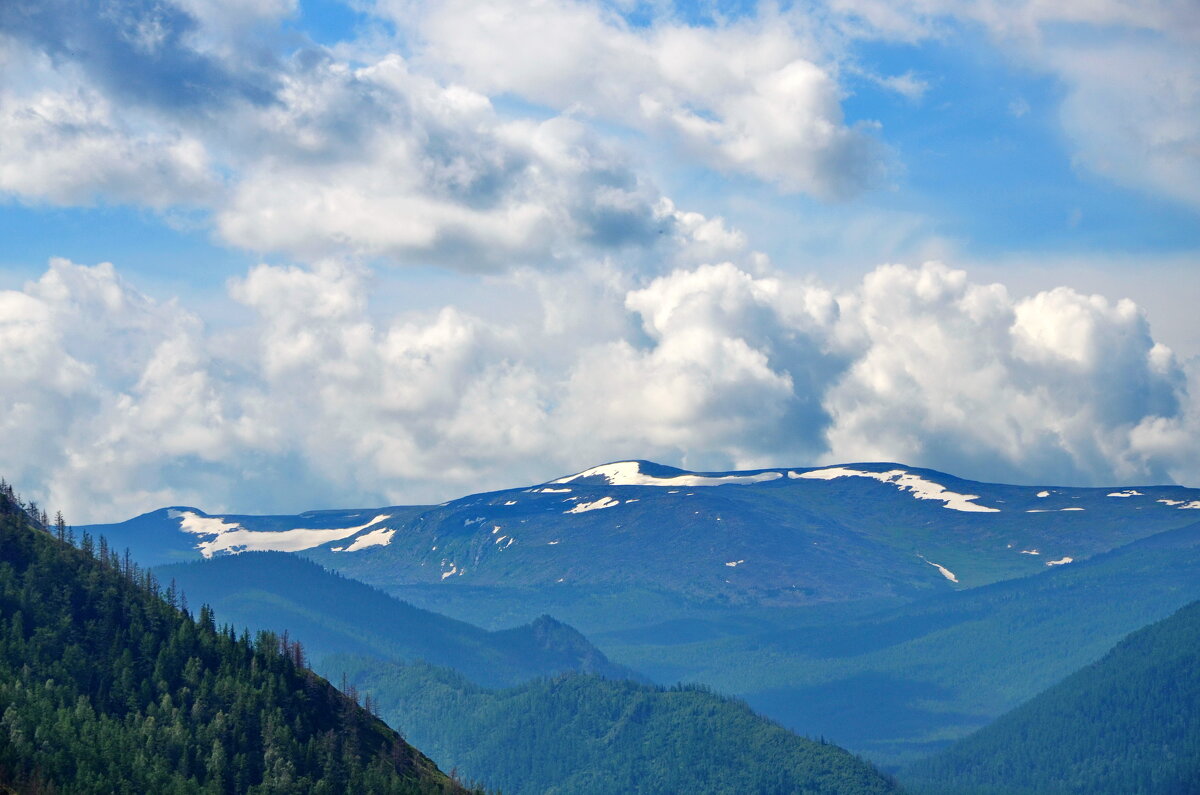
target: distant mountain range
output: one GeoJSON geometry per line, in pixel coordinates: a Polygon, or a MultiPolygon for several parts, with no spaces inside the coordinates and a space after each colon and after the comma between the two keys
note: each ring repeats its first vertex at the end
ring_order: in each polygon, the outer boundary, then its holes
{"type": "Polygon", "coordinates": [[[1200,518],[1200,490],[1171,486],[1096,489],[1010,486],[965,481],[946,474],[892,464],[856,464],[815,469],[783,468],[742,472],[694,473],[642,461],[607,464],[536,486],[468,496],[439,505],[309,512],[294,516],[211,515],[192,507],[170,507],[118,524],[87,527],[148,565],[257,550],[303,551],[328,566],[384,588],[406,585],[647,588],[692,600],[744,604],[789,605],[921,595],[978,586],[1065,565],[1200,518]]]}
{"type": "Polygon", "coordinates": [[[485,687],[511,686],[536,678],[572,671],[619,679],[639,679],[638,673],[611,662],[579,632],[549,616],[541,616],[528,624],[504,630],[491,631],[410,605],[365,584],[338,575],[298,556],[277,552],[255,552],[157,568],[156,573],[164,582],[171,582],[194,603],[207,603],[225,620],[256,630],[286,631],[303,642],[308,657],[319,665],[321,659],[333,654],[356,654],[394,661],[423,662],[452,668],[485,687]]]}
{"type": "MultiPolygon", "coordinates": [[[[709,684],[803,734],[826,737],[894,770],[965,736],[1101,655],[1122,637],[1200,597],[1200,490],[1174,486],[1124,485],[1098,489],[980,483],[888,462],[698,474],[638,460],[607,464],[530,487],[472,495],[438,505],[308,512],[297,516],[214,515],[177,505],[120,524],[88,527],[144,563],[210,560],[176,570],[193,590],[254,625],[294,624],[326,650],[400,660],[423,659],[459,669],[471,664],[476,686],[493,670],[492,686],[514,682],[527,670],[547,671],[536,649],[505,658],[476,626],[458,635],[459,651],[479,643],[474,663],[381,642],[383,622],[357,621],[347,600],[303,593],[309,574],[281,578],[255,569],[246,550],[290,551],[410,603],[397,613],[396,635],[413,605],[482,627],[528,637],[543,614],[598,655],[665,685],[681,681],[709,684]],[[216,576],[207,591],[196,582],[225,570],[239,572],[226,588],[216,576]]],[[[382,593],[362,597],[385,613],[382,593]]]]}

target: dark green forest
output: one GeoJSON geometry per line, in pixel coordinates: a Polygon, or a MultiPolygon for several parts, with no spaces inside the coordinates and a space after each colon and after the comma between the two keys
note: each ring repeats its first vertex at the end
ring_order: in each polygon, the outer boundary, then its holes
{"type": "Polygon", "coordinates": [[[86,534],[75,548],[61,519],[50,528],[35,507],[27,511],[6,486],[0,489],[0,787],[37,793],[451,793],[464,791],[369,711],[307,668],[301,644],[263,631],[254,638],[217,625],[211,610],[203,605],[194,619],[172,587],[161,589],[150,574],[86,534]]]}
{"type": "Polygon", "coordinates": [[[1130,634],[1102,658],[938,755],[912,766],[901,778],[914,792],[944,795],[1054,795],[1061,792],[1094,795],[1192,795],[1200,792],[1200,602],[1192,602],[1168,618],[1130,634]]]}
{"type": "Polygon", "coordinates": [[[405,665],[347,656],[325,660],[325,671],[342,671],[365,692],[373,693],[382,714],[441,763],[475,777],[486,772],[488,783],[509,794],[628,793],[803,793],[807,795],[862,795],[899,792],[899,787],[866,762],[833,745],[802,738],[755,714],[744,703],[716,695],[704,687],[660,688],[580,674],[543,678],[501,691],[478,687],[453,671],[424,664],[405,665]]]}

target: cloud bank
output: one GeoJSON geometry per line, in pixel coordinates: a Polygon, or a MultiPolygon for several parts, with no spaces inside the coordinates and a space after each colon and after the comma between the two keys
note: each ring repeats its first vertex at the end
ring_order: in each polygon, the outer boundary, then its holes
{"type": "MultiPolygon", "coordinates": [[[[539,481],[598,462],[636,456],[696,467],[744,467],[884,459],[943,469],[966,476],[1039,482],[1113,484],[1200,480],[1193,451],[1200,438],[1197,381],[1153,335],[1137,306],[1060,288],[1019,299],[938,263],[882,266],[845,294],[779,275],[755,275],[732,263],[683,267],[620,291],[598,278],[581,286],[602,309],[627,320],[589,337],[547,322],[547,312],[507,321],[449,306],[431,312],[380,317],[369,305],[369,272],[330,262],[309,268],[260,265],[229,285],[230,296],[246,310],[244,325],[213,331],[183,305],[146,299],[108,264],[88,267],[60,260],[22,290],[0,293],[0,392],[5,476],[19,483],[47,483],[41,501],[68,511],[75,521],[120,518],[171,503],[250,511],[440,499],[475,490],[539,481]]],[[[528,273],[513,289],[556,294],[528,273]]]]}

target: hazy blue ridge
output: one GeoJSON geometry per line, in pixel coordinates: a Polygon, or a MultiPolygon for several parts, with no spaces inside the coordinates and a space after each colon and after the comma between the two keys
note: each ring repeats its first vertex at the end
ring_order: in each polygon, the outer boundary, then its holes
{"type": "Polygon", "coordinates": [[[482,685],[505,686],[540,676],[575,670],[617,678],[639,678],[633,670],[612,663],[577,631],[545,615],[526,625],[500,631],[490,631],[410,605],[367,585],[329,571],[307,559],[281,552],[254,552],[162,567],[155,570],[163,582],[174,581],[190,601],[211,603],[223,620],[255,630],[289,631],[314,661],[333,653],[357,653],[404,661],[420,660],[453,668],[482,685]]]}

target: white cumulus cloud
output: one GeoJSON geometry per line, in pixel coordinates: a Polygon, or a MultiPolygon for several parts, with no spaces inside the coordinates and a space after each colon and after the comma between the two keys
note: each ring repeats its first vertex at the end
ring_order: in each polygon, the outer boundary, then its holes
{"type": "Polygon", "coordinates": [[[1200,479],[1192,451],[1200,438],[1197,381],[1152,334],[1142,312],[1133,304],[1059,288],[1020,298],[940,264],[882,266],[842,294],[780,274],[756,273],[734,264],[684,265],[660,277],[621,284],[600,271],[572,288],[614,320],[580,335],[572,322],[548,322],[548,309],[562,292],[559,275],[524,272],[505,289],[532,294],[517,316],[447,305],[435,311],[389,313],[371,305],[371,271],[331,260],[309,268],[260,265],[230,284],[230,295],[246,312],[239,324],[212,330],[179,303],[151,301],[121,279],[111,265],[89,267],[56,260],[42,279],[0,294],[0,430],[5,435],[0,471],[46,504],[68,510],[74,520],[117,519],[171,503],[250,511],[440,499],[471,491],[535,482],[605,460],[644,456],[696,468],[728,468],[879,459],[943,469],[968,477],[1029,482],[1129,484],[1200,479]]]}
{"type": "MultiPolygon", "coordinates": [[[[885,152],[868,127],[845,122],[836,68],[794,18],[765,9],[758,17],[711,26],[695,26],[657,17],[646,28],[635,28],[601,5],[575,0],[507,0],[485,4],[458,0],[426,7],[404,2],[379,4],[398,25],[413,28],[425,44],[421,59],[440,64],[454,76],[488,93],[511,93],[559,110],[608,119],[652,135],[665,135],[714,168],[753,175],[788,190],[828,197],[847,197],[879,181],[884,171],[885,152]]],[[[902,87],[914,91],[915,82],[902,87]]]]}

